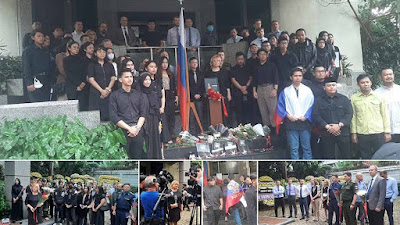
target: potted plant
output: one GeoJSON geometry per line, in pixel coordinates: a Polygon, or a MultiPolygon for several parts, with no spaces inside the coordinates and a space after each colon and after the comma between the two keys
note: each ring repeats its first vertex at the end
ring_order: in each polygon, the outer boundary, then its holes
{"type": "Polygon", "coordinates": [[[20,56],[0,56],[0,85],[3,92],[4,90],[4,83],[7,91],[7,95],[12,96],[22,96],[24,95],[23,88],[23,75],[22,60],[20,56]]]}

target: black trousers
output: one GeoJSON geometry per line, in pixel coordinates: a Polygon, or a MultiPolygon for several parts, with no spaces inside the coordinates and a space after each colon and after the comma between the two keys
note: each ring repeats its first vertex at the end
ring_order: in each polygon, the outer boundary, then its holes
{"type": "Polygon", "coordinates": [[[392,134],[391,137],[392,137],[391,142],[400,143],[400,134],[392,134]]]}
{"type": "Polygon", "coordinates": [[[243,124],[243,125],[251,122],[251,116],[254,114],[251,105],[251,100],[250,92],[247,96],[237,94],[233,96],[232,104],[233,106],[234,111],[236,115],[236,121],[238,123],[233,125],[243,124]]]}
{"type": "Polygon", "coordinates": [[[77,221],[76,215],[75,211],[76,207],[72,207],[70,208],[66,208],[65,215],[66,213],[66,224],[69,225],[71,223],[73,224],[71,225],[75,225],[77,221]]]}
{"type": "Polygon", "coordinates": [[[278,214],[278,208],[281,207],[282,209],[282,216],[286,215],[285,214],[285,206],[284,199],[283,197],[281,198],[274,198],[274,203],[275,215],[277,218],[278,214]]]}
{"type": "Polygon", "coordinates": [[[128,137],[127,133],[128,132],[124,131],[126,139],[127,139],[127,143],[124,147],[126,151],[129,158],[130,159],[142,159],[147,158],[145,155],[143,148],[144,144],[143,130],[142,129],[136,137],[128,137]]]}
{"type": "Polygon", "coordinates": [[[376,134],[364,135],[358,134],[358,142],[357,146],[358,150],[361,154],[362,159],[371,159],[373,155],[381,146],[385,144],[385,138],[384,133],[378,133],[380,134],[376,134]]]}
{"type": "Polygon", "coordinates": [[[296,218],[297,216],[297,211],[296,200],[296,196],[288,196],[288,201],[290,213],[290,216],[294,215],[292,213],[294,210],[294,214],[296,218]]]}
{"type": "Polygon", "coordinates": [[[78,100],[79,102],[79,107],[80,111],[86,111],[88,110],[89,98],[89,89],[85,87],[83,90],[79,91],[76,90],[77,87],[74,86],[70,84],[66,84],[66,93],[69,101],[70,100],[78,100]]]}
{"type": "Polygon", "coordinates": [[[173,95],[173,92],[169,90],[166,90],[165,93],[166,97],[165,110],[165,114],[167,121],[167,127],[169,131],[169,134],[171,139],[176,136],[175,131],[175,108],[176,110],[175,101],[175,95],[173,95]]]}
{"type": "Polygon", "coordinates": [[[221,214],[221,210],[213,210],[210,208],[206,210],[207,217],[208,223],[208,225],[218,225],[219,219],[221,214]]]}
{"type": "MultiPolygon", "coordinates": [[[[190,120],[189,129],[189,130],[192,135],[199,134],[201,133],[200,128],[197,123],[196,119],[192,110],[190,112],[189,122],[190,120]]],[[[204,130],[204,122],[203,124],[204,116],[204,112],[203,114],[204,108],[204,104],[206,104],[202,101],[194,101],[194,104],[201,123],[203,127],[204,130]]]]}
{"type": "Polygon", "coordinates": [[[379,211],[381,212],[377,212],[374,210],[370,210],[368,206],[367,205],[367,209],[369,224],[372,225],[384,225],[384,210],[379,211]]]}
{"type": "Polygon", "coordinates": [[[48,85],[44,85],[43,87],[32,92],[27,91],[27,92],[30,102],[34,103],[35,102],[39,102],[50,101],[50,86],[48,85]]]}
{"type": "Polygon", "coordinates": [[[357,218],[361,223],[361,225],[364,225],[366,220],[366,216],[364,208],[364,203],[362,202],[356,202],[355,206],[357,210],[358,207],[358,214],[357,218]]]}
{"type": "Polygon", "coordinates": [[[321,143],[323,151],[323,159],[335,159],[336,157],[336,146],[337,146],[339,150],[338,155],[338,159],[348,159],[352,158],[350,136],[348,135],[343,135],[335,136],[331,135],[329,136],[322,136],[321,139],[321,143]]]}
{"type": "Polygon", "coordinates": [[[335,214],[335,219],[336,217],[335,224],[335,225],[339,225],[340,218],[339,217],[339,209],[338,202],[336,201],[331,201],[329,202],[328,211],[328,221],[329,225],[332,225],[333,215],[334,212],[335,214]]]}
{"type": "Polygon", "coordinates": [[[312,153],[312,155],[313,159],[323,159],[323,150],[321,142],[321,140],[320,136],[312,133],[311,136],[310,142],[312,153]]]}

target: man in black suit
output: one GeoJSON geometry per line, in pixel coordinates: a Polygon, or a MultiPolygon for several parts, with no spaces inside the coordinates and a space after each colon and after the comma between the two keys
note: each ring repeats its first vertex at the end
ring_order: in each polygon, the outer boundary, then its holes
{"type": "Polygon", "coordinates": [[[371,165],[369,168],[369,173],[372,178],[368,186],[366,197],[367,205],[367,209],[369,221],[371,225],[384,225],[384,206],[386,194],[386,180],[379,176],[377,166],[371,165]]]}
{"type": "MultiPolygon", "coordinates": [[[[189,71],[189,79],[190,97],[190,101],[194,102],[201,124],[203,121],[204,99],[206,98],[205,94],[205,90],[204,75],[199,71],[198,66],[198,59],[194,57],[193,57],[189,59],[189,64],[190,68],[189,71]]],[[[190,111],[190,120],[189,129],[191,134],[199,134],[200,130],[197,124],[197,122],[192,111],[190,111]]]]}
{"type": "Polygon", "coordinates": [[[128,18],[124,16],[122,16],[120,20],[120,25],[122,25],[118,28],[116,30],[114,33],[114,39],[113,43],[117,44],[116,45],[133,47],[136,46],[137,46],[137,42],[134,30],[128,27],[128,18]]]}

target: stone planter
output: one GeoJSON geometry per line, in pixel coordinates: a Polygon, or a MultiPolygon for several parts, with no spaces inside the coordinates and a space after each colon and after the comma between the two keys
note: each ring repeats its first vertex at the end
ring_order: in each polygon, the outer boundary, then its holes
{"type": "Polygon", "coordinates": [[[19,79],[7,79],[7,95],[12,96],[22,96],[24,95],[23,84],[23,79],[21,78],[19,79]]]}
{"type": "Polygon", "coordinates": [[[0,105],[6,105],[7,103],[7,95],[0,95],[0,105]]]}

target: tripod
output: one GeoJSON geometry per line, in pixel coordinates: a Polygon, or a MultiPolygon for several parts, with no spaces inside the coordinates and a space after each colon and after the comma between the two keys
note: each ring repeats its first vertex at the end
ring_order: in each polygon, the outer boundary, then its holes
{"type": "MultiPolygon", "coordinates": [[[[152,216],[149,222],[149,225],[153,225],[152,224],[157,213],[156,212],[159,205],[162,201],[164,202],[165,193],[166,189],[166,186],[161,193],[160,193],[155,205],[154,205],[153,209],[152,216]]],[[[159,218],[161,219],[159,220],[163,220],[163,223],[161,224],[166,224],[166,219],[165,219],[167,216],[165,212],[164,213],[164,217],[163,219],[159,218]]],[[[161,207],[160,207],[159,211],[160,209],[160,213],[161,211],[161,207]]],[[[161,217],[161,213],[160,214],[160,218],[161,217]]],[[[165,211],[165,206],[164,209],[165,211]]]]}
{"type": "Polygon", "coordinates": [[[192,209],[190,222],[189,225],[192,225],[193,224],[193,220],[195,217],[196,225],[198,225],[198,215],[199,213],[197,207],[198,209],[197,203],[196,205],[196,201],[195,201],[192,209]]]}
{"type": "Polygon", "coordinates": [[[198,218],[199,216],[198,207],[202,206],[201,205],[201,187],[196,183],[193,188],[194,192],[194,199],[193,204],[194,202],[193,208],[191,213],[191,217],[189,225],[192,225],[193,223],[193,221],[194,217],[196,221],[196,225],[198,225],[198,218]]]}

